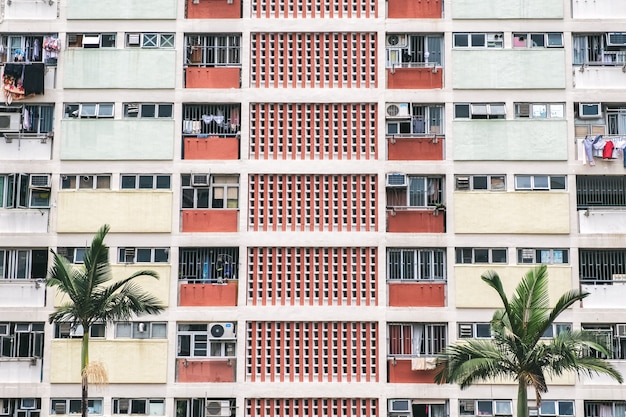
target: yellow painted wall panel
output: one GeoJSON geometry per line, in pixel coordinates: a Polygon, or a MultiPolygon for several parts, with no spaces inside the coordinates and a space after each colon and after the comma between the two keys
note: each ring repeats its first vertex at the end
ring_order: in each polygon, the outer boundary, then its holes
{"type": "MultiPolygon", "coordinates": [[[[495,270],[501,278],[507,296],[511,296],[522,277],[533,266],[525,265],[515,265],[499,266],[491,264],[483,264],[479,265],[457,265],[454,269],[454,277],[456,300],[456,308],[501,308],[501,301],[496,292],[481,280],[481,275],[488,270],[495,270]]],[[[550,304],[554,305],[560,296],[565,292],[573,288],[571,266],[548,266],[549,290],[550,304]]]]}
{"type": "MultiPolygon", "coordinates": [[[[90,361],[97,361],[102,362],[106,369],[109,383],[166,383],[167,377],[167,340],[102,340],[90,339],[90,361]]],[[[50,379],[51,383],[80,383],[80,359],[81,339],[58,339],[52,341],[51,346],[50,379]]]]}
{"type": "Polygon", "coordinates": [[[161,191],[61,191],[58,193],[57,228],[58,233],[95,233],[101,225],[108,223],[111,227],[111,233],[150,233],[171,232],[172,214],[172,193],[161,191]]]}
{"type": "Polygon", "coordinates": [[[570,230],[569,195],[565,192],[536,192],[455,192],[453,205],[454,227],[454,233],[537,234],[568,234],[570,230]]]}

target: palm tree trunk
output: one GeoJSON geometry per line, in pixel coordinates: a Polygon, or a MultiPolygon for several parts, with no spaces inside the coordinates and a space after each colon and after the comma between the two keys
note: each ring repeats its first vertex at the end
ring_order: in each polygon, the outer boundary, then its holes
{"type": "Polygon", "coordinates": [[[83,327],[84,333],[83,333],[81,349],[81,373],[82,395],[81,411],[82,417],[88,417],[88,381],[87,366],[89,362],[88,350],[89,336],[89,328],[84,326],[83,327]]]}
{"type": "Polygon", "coordinates": [[[518,387],[517,410],[517,417],[529,417],[528,412],[528,404],[527,391],[527,387],[524,381],[520,379],[518,383],[518,387]]]}

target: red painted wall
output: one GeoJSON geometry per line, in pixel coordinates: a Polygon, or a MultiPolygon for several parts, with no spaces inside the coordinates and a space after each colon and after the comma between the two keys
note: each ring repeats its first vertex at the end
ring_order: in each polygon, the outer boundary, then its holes
{"type": "Polygon", "coordinates": [[[393,211],[389,209],[387,211],[387,232],[394,233],[445,233],[445,214],[441,211],[436,217],[434,214],[434,209],[422,210],[401,209],[393,211]]]}
{"type": "Polygon", "coordinates": [[[193,0],[187,0],[187,19],[194,19],[241,18],[241,0],[233,0],[233,4],[228,4],[227,0],[199,0],[199,4],[193,4],[193,0]]]}
{"type": "Polygon", "coordinates": [[[396,365],[393,364],[393,359],[388,359],[388,383],[434,383],[435,370],[427,370],[417,371],[411,370],[411,359],[396,359],[396,365]]]}
{"type": "Polygon", "coordinates": [[[180,284],[179,305],[182,306],[237,306],[237,293],[238,281],[228,281],[222,284],[215,283],[201,284],[180,284]]]}
{"type": "Polygon", "coordinates": [[[396,307],[445,307],[445,290],[446,284],[442,283],[418,283],[388,282],[389,306],[396,307]]]}
{"type": "Polygon", "coordinates": [[[217,209],[213,210],[182,210],[182,232],[237,232],[238,218],[239,210],[235,209],[217,209]]]}
{"type": "Polygon", "coordinates": [[[401,68],[387,69],[387,88],[392,89],[434,89],[443,87],[443,68],[422,67],[420,68],[401,68]]]}
{"type": "Polygon", "coordinates": [[[442,18],[442,4],[443,0],[388,0],[387,18],[442,18]]]}
{"type": "Polygon", "coordinates": [[[235,160],[239,159],[239,139],[235,138],[224,138],[210,137],[208,138],[184,137],[184,155],[183,159],[188,160],[235,160]]]}
{"type": "Polygon", "coordinates": [[[235,382],[236,359],[189,359],[177,358],[177,382],[235,382]]]}
{"type": "Polygon", "coordinates": [[[240,88],[241,69],[238,67],[187,67],[185,73],[185,88],[240,88]]]}
{"type": "Polygon", "coordinates": [[[443,137],[416,137],[410,138],[406,137],[396,138],[391,137],[387,139],[387,156],[388,160],[443,160],[443,137]]]}

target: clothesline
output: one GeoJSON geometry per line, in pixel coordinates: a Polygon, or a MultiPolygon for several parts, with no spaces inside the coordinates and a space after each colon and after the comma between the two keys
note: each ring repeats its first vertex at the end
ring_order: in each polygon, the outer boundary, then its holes
{"type": "MultiPolygon", "coordinates": [[[[583,164],[587,163],[591,166],[595,166],[595,162],[594,158],[600,158],[604,160],[615,160],[624,157],[624,149],[626,146],[626,137],[614,136],[604,137],[604,135],[599,135],[595,136],[586,136],[582,141],[583,151],[583,164]]],[[[624,159],[624,166],[626,166],[626,159],[624,159]]]]}

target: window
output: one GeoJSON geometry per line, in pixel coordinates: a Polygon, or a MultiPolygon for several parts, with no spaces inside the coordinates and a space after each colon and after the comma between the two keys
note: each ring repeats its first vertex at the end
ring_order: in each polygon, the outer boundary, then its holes
{"type": "Polygon", "coordinates": [[[232,400],[225,399],[201,398],[175,399],[175,401],[176,413],[175,417],[209,417],[213,415],[226,416],[232,416],[234,411],[232,400]]]}
{"type": "Polygon", "coordinates": [[[165,322],[115,322],[115,338],[146,339],[163,339],[167,338],[167,326],[165,322]]]}
{"type": "Polygon", "coordinates": [[[0,415],[8,417],[39,417],[41,410],[41,398],[0,398],[0,415]]]}
{"type": "Polygon", "coordinates": [[[66,103],[64,109],[64,118],[114,118],[114,103],[66,103]]]}
{"type": "MultiPolygon", "coordinates": [[[[79,324],[73,325],[69,321],[64,323],[55,323],[55,338],[60,338],[64,339],[71,338],[82,338],[84,333],[83,326],[79,324]]],[[[103,323],[94,323],[90,326],[90,330],[89,334],[90,338],[105,338],[106,334],[106,325],[103,323]]]]}
{"type": "Polygon", "coordinates": [[[607,284],[611,285],[616,278],[619,279],[626,273],[626,250],[620,249],[581,249],[579,251],[579,263],[580,279],[581,283],[607,284]]]}
{"type": "Polygon", "coordinates": [[[443,61],[443,56],[442,52],[444,43],[442,35],[391,34],[390,34],[387,37],[387,46],[386,50],[387,56],[387,67],[394,67],[398,66],[405,67],[441,66],[443,61]]]}
{"type": "Polygon", "coordinates": [[[563,33],[513,33],[513,48],[539,48],[554,47],[563,48],[563,33]]]}
{"type": "Polygon", "coordinates": [[[564,103],[515,103],[515,118],[547,119],[564,119],[564,103]]]}
{"type": "Polygon", "coordinates": [[[453,46],[456,48],[503,48],[503,35],[502,31],[497,33],[453,33],[453,46]]]}
{"type": "Polygon", "coordinates": [[[544,333],[541,338],[552,338],[557,336],[562,333],[572,331],[572,324],[570,323],[552,323],[544,333]]]}
{"type": "Polygon", "coordinates": [[[241,66],[240,50],[241,46],[241,34],[208,34],[206,35],[187,35],[185,39],[187,57],[186,61],[188,65],[209,67],[222,66],[241,66]]]}
{"type": "Polygon", "coordinates": [[[165,263],[169,262],[169,248],[134,248],[122,247],[118,249],[118,263],[165,263]]]}
{"type": "Polygon", "coordinates": [[[546,400],[542,399],[541,404],[539,411],[539,415],[542,417],[547,416],[556,416],[561,417],[574,415],[574,401],[564,401],[546,400]]]}
{"type": "Polygon", "coordinates": [[[397,186],[388,181],[386,193],[387,199],[387,207],[430,207],[439,205],[443,203],[443,177],[404,176],[403,186],[397,186]]]}
{"type": "Polygon", "coordinates": [[[0,174],[0,208],[48,208],[50,201],[50,174],[19,174],[0,174]]]}
{"type": "Polygon", "coordinates": [[[126,46],[129,47],[154,48],[175,48],[175,35],[172,33],[126,33],[126,46]]]}
{"type": "Polygon", "coordinates": [[[124,118],[173,118],[173,103],[124,103],[123,107],[124,111],[124,118]]]}
{"type": "Polygon", "coordinates": [[[506,111],[504,103],[476,103],[474,104],[455,104],[455,118],[460,119],[506,119],[506,111]]]}
{"type": "Polygon", "coordinates": [[[116,33],[67,33],[68,47],[73,48],[116,48],[116,33]]]}
{"type": "Polygon", "coordinates": [[[121,180],[120,189],[171,189],[170,180],[171,180],[170,175],[150,174],[123,174],[120,176],[121,180]]]}
{"type": "Polygon", "coordinates": [[[0,340],[0,357],[4,357],[39,358],[43,357],[44,339],[44,322],[1,322],[0,325],[0,340]]]}
{"type": "Polygon", "coordinates": [[[441,249],[410,249],[389,249],[387,252],[387,272],[389,280],[445,280],[445,250],[441,249]]]}
{"type": "MultiPolygon", "coordinates": [[[[51,409],[50,414],[81,414],[81,399],[56,399],[52,398],[51,401],[51,409]]],[[[102,404],[103,400],[101,399],[88,399],[88,414],[100,415],[103,414],[102,404]]]]}
{"type": "Polygon", "coordinates": [[[236,353],[236,337],[234,331],[234,324],[230,323],[223,324],[178,324],[178,346],[177,357],[234,357],[236,353]],[[219,333],[213,330],[213,326],[221,326],[221,336],[217,336],[219,333]],[[230,326],[225,332],[224,325],[230,326]]]}
{"type": "Polygon", "coordinates": [[[530,190],[534,191],[549,190],[566,190],[566,176],[534,175],[515,175],[515,186],[516,190],[530,190]]]}
{"type": "Polygon", "coordinates": [[[52,63],[45,58],[49,57],[47,51],[44,47],[44,41],[53,37],[53,35],[35,34],[11,34],[7,35],[0,35],[0,43],[1,47],[0,58],[2,63],[23,62],[45,62],[50,65],[52,63]]]}
{"type": "Polygon", "coordinates": [[[235,137],[240,131],[240,104],[213,104],[207,105],[183,104],[183,135],[205,135],[213,137],[235,137]]]}
{"type": "Polygon", "coordinates": [[[111,174],[61,174],[61,189],[67,189],[74,190],[78,189],[82,190],[91,189],[110,189],[110,184],[111,174]]]}
{"type": "Polygon", "coordinates": [[[569,249],[545,249],[523,248],[518,250],[518,264],[569,264],[569,249]]]}
{"type": "Polygon", "coordinates": [[[40,134],[51,133],[54,129],[54,104],[43,104],[39,105],[24,105],[23,120],[21,127],[22,127],[23,132],[40,134]]]}
{"type": "Polygon", "coordinates": [[[223,208],[234,209],[238,208],[239,177],[236,175],[183,174],[181,177],[182,181],[182,208],[206,208],[219,209],[223,208]]]}
{"type": "Polygon", "coordinates": [[[597,65],[606,66],[623,65],[626,61],[626,40],[623,33],[618,32],[614,33],[572,34],[573,48],[573,65],[597,65]]]}
{"type": "Polygon", "coordinates": [[[165,402],[164,398],[146,399],[148,398],[113,398],[113,414],[124,414],[147,415],[165,415],[164,406],[165,402]]]}
{"type": "Polygon", "coordinates": [[[443,105],[427,105],[407,104],[407,108],[411,111],[404,114],[390,115],[388,109],[386,122],[387,130],[387,135],[399,136],[408,135],[406,136],[421,135],[444,135],[444,126],[443,119],[445,114],[443,105]]]}
{"type": "Polygon", "coordinates": [[[512,416],[512,402],[509,400],[469,400],[459,399],[459,415],[466,416],[512,416]]]}
{"type": "Polygon", "coordinates": [[[438,354],[446,347],[446,324],[407,323],[405,324],[390,324],[388,329],[389,331],[389,355],[396,356],[407,356],[411,357],[422,356],[433,356],[438,354]]]}
{"type": "Polygon", "coordinates": [[[477,191],[483,190],[488,191],[506,191],[506,175],[457,175],[455,178],[455,189],[458,191],[472,190],[477,191]]]}
{"type": "Polygon", "coordinates": [[[43,279],[47,276],[48,254],[47,249],[4,248],[0,248],[0,279],[43,279]]]}
{"type": "Polygon", "coordinates": [[[458,336],[460,339],[465,338],[492,338],[491,330],[491,326],[489,322],[478,322],[476,323],[458,323],[458,336]]]}
{"type": "Polygon", "coordinates": [[[224,279],[237,279],[238,275],[239,257],[239,251],[237,247],[212,247],[210,248],[181,248],[179,256],[179,279],[189,282],[198,282],[202,283],[215,282],[220,282],[224,279]]]}
{"type": "Polygon", "coordinates": [[[593,176],[577,175],[576,180],[577,210],[579,210],[591,207],[621,207],[626,206],[626,176],[618,176],[604,175],[593,176]]]}
{"type": "Polygon", "coordinates": [[[584,413],[584,417],[619,417],[626,414],[626,401],[585,401],[584,404],[585,411],[584,413]]]}
{"type": "Polygon", "coordinates": [[[489,263],[507,263],[507,249],[503,248],[456,248],[456,264],[489,263]]]}
{"type": "Polygon", "coordinates": [[[587,353],[598,358],[609,359],[614,359],[621,360],[626,359],[626,324],[622,323],[616,324],[588,324],[582,323],[582,330],[593,335],[597,342],[601,343],[608,348],[609,354],[608,358],[600,352],[596,351],[592,349],[587,353]]]}
{"type": "Polygon", "coordinates": [[[81,247],[58,247],[57,250],[57,254],[65,258],[69,262],[75,264],[80,264],[84,263],[84,255],[87,248],[81,247]]]}

